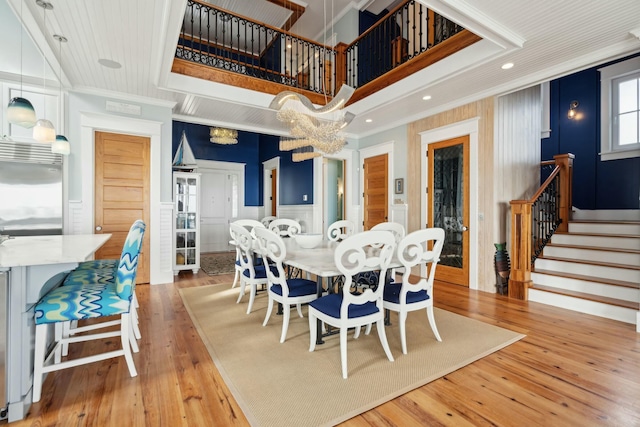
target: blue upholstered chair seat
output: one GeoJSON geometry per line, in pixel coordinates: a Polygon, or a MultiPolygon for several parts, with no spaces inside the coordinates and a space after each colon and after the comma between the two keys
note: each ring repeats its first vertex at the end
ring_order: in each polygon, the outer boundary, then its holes
{"type": "MultiPolygon", "coordinates": [[[[386,285],[384,289],[383,300],[387,302],[399,304],[400,302],[399,296],[402,287],[402,283],[392,283],[386,285]]],[[[410,304],[426,300],[430,298],[425,289],[415,292],[407,291],[406,299],[406,303],[410,304]]]]}
{"type": "Polygon", "coordinates": [[[81,262],[75,270],[77,271],[82,270],[91,270],[112,269],[116,269],[119,263],[119,259],[100,259],[98,260],[92,260],[81,262]]]}
{"type": "MultiPolygon", "coordinates": [[[[296,279],[288,279],[287,284],[289,288],[289,297],[296,297],[306,295],[315,295],[316,293],[317,287],[316,283],[310,280],[298,278],[296,279]]],[[[275,284],[271,286],[270,290],[278,295],[282,296],[282,286],[279,284],[275,284]]]]}
{"type": "Polygon", "coordinates": [[[129,312],[130,300],[120,298],[117,293],[115,282],[100,284],[76,286],[61,286],[47,293],[38,303],[35,308],[35,321],[37,325],[42,324],[78,320],[116,315],[129,312]]]}
{"type": "MultiPolygon", "coordinates": [[[[342,294],[329,294],[313,301],[309,303],[313,308],[334,318],[340,318],[340,309],[343,297],[342,294]]],[[[374,302],[370,301],[361,305],[351,304],[348,309],[348,318],[354,318],[370,315],[379,312],[378,308],[374,302]]]]}

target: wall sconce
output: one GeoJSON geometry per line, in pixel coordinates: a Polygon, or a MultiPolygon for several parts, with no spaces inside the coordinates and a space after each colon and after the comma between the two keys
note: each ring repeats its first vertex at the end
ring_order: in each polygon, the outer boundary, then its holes
{"type": "Polygon", "coordinates": [[[575,100],[570,103],[570,108],[568,112],[568,117],[569,119],[573,119],[577,118],[577,114],[578,112],[576,110],[579,104],[577,100],[576,102],[575,100]]]}

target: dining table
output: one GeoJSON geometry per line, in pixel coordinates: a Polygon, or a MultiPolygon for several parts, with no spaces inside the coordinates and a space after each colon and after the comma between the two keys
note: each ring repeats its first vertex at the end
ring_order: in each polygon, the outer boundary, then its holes
{"type": "Polygon", "coordinates": [[[0,296],[5,299],[5,311],[1,322],[6,322],[6,340],[0,343],[0,352],[4,351],[4,369],[0,369],[0,376],[5,382],[1,384],[0,397],[4,399],[0,404],[0,416],[11,422],[23,419],[32,403],[32,387],[35,333],[34,307],[43,295],[55,287],[60,285],[70,270],[74,269],[80,262],[90,259],[98,249],[107,242],[112,234],[82,234],[72,235],[23,236],[9,239],[0,244],[0,272],[4,279],[4,285],[0,291],[0,296]]]}
{"type": "MultiPolygon", "coordinates": [[[[317,290],[317,295],[319,299],[325,291],[325,280],[326,282],[326,290],[333,291],[333,285],[330,281],[335,278],[341,278],[343,275],[335,264],[334,254],[339,242],[330,241],[325,239],[320,244],[313,248],[304,248],[297,244],[294,238],[284,239],[286,248],[286,255],[283,261],[286,265],[316,276],[317,290]]],[[[388,267],[388,272],[393,268],[402,266],[395,253],[388,267]]],[[[323,344],[321,323],[319,319],[318,322],[316,344],[323,344]]]]}

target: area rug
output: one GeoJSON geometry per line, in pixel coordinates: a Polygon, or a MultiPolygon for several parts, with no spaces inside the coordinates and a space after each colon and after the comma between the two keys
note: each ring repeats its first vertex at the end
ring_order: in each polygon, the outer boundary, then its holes
{"type": "Polygon", "coordinates": [[[408,355],[402,355],[396,315],[391,317],[392,324],[385,329],[395,362],[387,360],[374,327],[370,334],[354,340],[351,332],[348,342],[348,379],[342,379],[338,335],[325,338],[325,344],[317,346],[315,352],[309,352],[309,331],[306,307],[302,307],[305,318],[298,317],[293,311],[286,341],[279,344],[283,318],[273,313],[266,327],[261,326],[266,312],[267,298],[265,293],[257,295],[252,314],[246,315],[248,295],[237,305],[238,288],[231,289],[229,284],[180,289],[182,299],[215,364],[250,423],[255,426],[320,426],[337,424],[471,363],[524,337],[520,334],[435,308],[435,318],[443,342],[437,342],[433,335],[424,311],[409,313],[407,323],[408,355]]]}
{"type": "Polygon", "coordinates": [[[200,267],[207,275],[216,275],[234,273],[235,269],[235,261],[236,253],[235,252],[214,252],[201,254],[200,259],[200,267]]]}

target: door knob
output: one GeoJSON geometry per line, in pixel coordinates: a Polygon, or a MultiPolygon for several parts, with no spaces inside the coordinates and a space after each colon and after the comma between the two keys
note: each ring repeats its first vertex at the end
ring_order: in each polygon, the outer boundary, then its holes
{"type": "Polygon", "coordinates": [[[100,226],[96,226],[95,229],[97,231],[101,231],[102,229],[102,227],[100,226]]]}
{"type": "Polygon", "coordinates": [[[463,233],[464,231],[468,231],[468,227],[463,225],[462,228],[463,233]]]}

